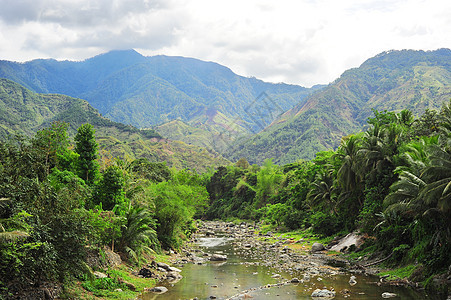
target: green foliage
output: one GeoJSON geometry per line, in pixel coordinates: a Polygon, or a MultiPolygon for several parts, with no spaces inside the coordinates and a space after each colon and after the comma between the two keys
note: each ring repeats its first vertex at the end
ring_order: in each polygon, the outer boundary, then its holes
{"type": "Polygon", "coordinates": [[[98,164],[96,160],[98,156],[97,149],[98,145],[95,139],[95,131],[92,125],[88,123],[82,125],[78,128],[77,133],[74,139],[76,143],[75,152],[79,154],[78,163],[78,169],[79,175],[85,182],[89,184],[93,184],[97,176],[98,170],[98,164]]]}
{"type": "Polygon", "coordinates": [[[122,170],[116,166],[109,166],[103,174],[101,179],[96,186],[92,201],[94,205],[101,204],[103,209],[107,210],[111,210],[117,206],[119,208],[124,208],[126,204],[126,200],[124,197],[124,188],[125,182],[122,170]]]}
{"type": "Polygon", "coordinates": [[[118,249],[129,256],[133,261],[139,264],[140,258],[143,252],[155,252],[161,250],[155,229],[156,227],[156,221],[150,211],[144,208],[131,207],[127,212],[125,216],[125,221],[121,228],[121,233],[118,245],[118,249]]]}
{"type": "MultiPolygon", "coordinates": [[[[66,143],[65,125],[53,124],[50,128],[41,130],[33,139],[18,137],[0,143],[0,216],[0,298],[16,289],[28,289],[30,285],[39,286],[42,282],[55,281],[66,283],[88,271],[86,263],[86,248],[110,246],[112,250],[120,251],[136,264],[140,264],[145,255],[159,250],[161,242],[165,247],[179,247],[183,238],[188,236],[195,229],[192,218],[197,213],[202,213],[208,197],[204,184],[209,177],[183,170],[170,172],[165,164],[152,163],[142,160],[135,162],[116,160],[115,164],[107,166],[99,181],[88,183],[63,165],[58,154],[71,153],[70,145],[66,143]],[[140,207],[138,203],[147,204],[146,208],[140,207]]],[[[117,286],[112,280],[84,284],[100,295],[108,295],[102,292],[117,286]]],[[[88,136],[84,141],[91,146],[96,143],[91,126],[83,125],[77,142],[83,141],[82,136],[88,136]]]]}
{"type": "Polygon", "coordinates": [[[204,186],[200,185],[200,175],[183,170],[175,173],[172,180],[158,183],[151,184],[146,190],[147,196],[151,202],[147,205],[154,205],[154,212],[157,222],[157,233],[163,247],[180,248],[182,239],[191,235],[191,225],[192,219],[197,211],[202,211],[207,204],[208,198],[208,194],[204,186]]]}
{"type": "Polygon", "coordinates": [[[134,160],[131,164],[131,171],[132,171],[140,175],[139,176],[154,182],[158,182],[167,181],[171,179],[172,175],[169,168],[167,167],[166,163],[156,162],[150,162],[146,159],[143,158],[134,160]]]}
{"type": "Polygon", "coordinates": [[[286,205],[281,203],[276,203],[278,204],[267,204],[266,207],[265,218],[267,218],[271,223],[275,224],[279,227],[283,221],[285,216],[287,215],[290,210],[290,207],[286,205]]]}
{"type": "Polygon", "coordinates": [[[106,291],[113,291],[117,289],[125,290],[128,289],[126,285],[125,284],[120,282],[117,278],[113,278],[108,277],[104,278],[97,278],[93,280],[86,279],[82,284],[82,287],[86,290],[93,293],[95,295],[99,297],[104,297],[108,295],[106,291]]]}
{"type": "Polygon", "coordinates": [[[338,218],[334,215],[330,214],[326,214],[320,211],[313,213],[310,217],[311,223],[313,228],[313,232],[320,234],[324,236],[330,236],[340,231],[341,227],[338,218]]]}

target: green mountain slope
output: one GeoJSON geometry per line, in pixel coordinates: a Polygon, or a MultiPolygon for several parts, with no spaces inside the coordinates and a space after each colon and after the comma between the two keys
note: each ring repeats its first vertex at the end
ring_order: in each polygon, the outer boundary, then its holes
{"type": "Polygon", "coordinates": [[[346,71],[342,76],[326,87],[310,96],[305,103],[296,106],[281,116],[262,132],[252,138],[238,144],[226,154],[232,160],[241,157],[246,157],[251,162],[261,163],[264,159],[273,157],[276,163],[288,163],[303,158],[312,158],[316,152],[338,147],[342,136],[362,130],[366,120],[372,115],[372,109],[398,111],[404,109],[410,109],[416,116],[428,108],[439,108],[444,101],[448,101],[451,97],[451,49],[442,49],[434,51],[417,51],[409,50],[384,52],[364,62],[360,67],[346,71]]]}
{"type": "Polygon", "coordinates": [[[115,157],[122,157],[127,156],[133,158],[145,157],[152,161],[167,161],[168,165],[180,168],[187,168],[202,171],[211,166],[228,164],[229,162],[214,151],[176,141],[164,139],[153,130],[140,130],[132,126],[110,121],[109,119],[103,117],[91,106],[86,101],[63,95],[53,94],[37,94],[12,81],[5,79],[0,79],[0,138],[4,138],[10,134],[21,133],[27,135],[31,135],[41,128],[47,126],[54,121],[62,121],[70,123],[69,134],[74,135],[78,127],[84,123],[90,123],[96,128],[96,136],[103,153],[115,157]]]}
{"type": "Polygon", "coordinates": [[[251,131],[259,131],[281,113],[302,102],[313,90],[294,85],[267,83],[257,79],[238,76],[229,69],[213,62],[206,62],[191,58],[163,56],[145,57],[132,50],[110,52],[79,62],[48,60],[35,60],[24,63],[0,61],[0,77],[11,79],[36,92],[65,94],[74,97],[85,99],[107,117],[113,120],[142,128],[161,124],[178,118],[186,122],[209,109],[214,109],[232,119],[239,118],[243,120],[251,131]],[[253,101],[264,92],[272,99],[271,107],[272,115],[260,115],[258,121],[252,114],[253,101]]]}

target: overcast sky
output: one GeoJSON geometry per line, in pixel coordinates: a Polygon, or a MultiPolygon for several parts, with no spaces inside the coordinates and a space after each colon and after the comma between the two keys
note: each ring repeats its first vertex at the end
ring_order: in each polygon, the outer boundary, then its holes
{"type": "Polygon", "coordinates": [[[411,49],[434,50],[440,48],[451,48],[451,1],[447,0],[285,0],[228,0],[224,1],[206,0],[180,1],[168,0],[0,0],[0,59],[23,61],[39,58],[82,60],[113,49],[134,49],[146,56],[159,54],[185,56],[221,63],[240,75],[253,76],[267,81],[293,83],[306,86],[333,81],[347,69],[358,66],[367,59],[385,50],[398,49],[411,49]]]}

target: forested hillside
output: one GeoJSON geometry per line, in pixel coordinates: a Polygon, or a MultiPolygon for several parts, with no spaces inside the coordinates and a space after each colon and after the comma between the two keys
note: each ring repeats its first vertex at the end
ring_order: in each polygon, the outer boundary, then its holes
{"type": "Polygon", "coordinates": [[[80,125],[86,123],[92,124],[96,131],[96,135],[100,145],[101,154],[104,159],[109,159],[113,157],[146,158],[153,162],[165,161],[171,167],[195,169],[202,172],[211,166],[227,164],[227,160],[213,151],[180,142],[165,139],[153,130],[140,130],[132,126],[110,121],[102,116],[84,100],[73,98],[67,96],[54,94],[36,94],[14,82],[4,79],[0,79],[0,136],[4,139],[7,135],[20,133],[31,136],[38,130],[48,126],[55,121],[63,121],[69,124],[68,133],[72,137],[80,125]]]}
{"type": "Polygon", "coordinates": [[[266,83],[255,78],[248,78],[236,75],[230,69],[212,62],[206,62],[190,58],[162,56],[145,57],[133,50],[114,51],[79,62],[47,60],[35,60],[25,63],[18,63],[0,60],[0,76],[15,81],[36,92],[43,93],[58,93],[84,99],[104,115],[112,120],[126,124],[130,124],[140,128],[153,126],[179,118],[186,122],[193,121],[192,126],[198,127],[200,119],[208,119],[212,112],[217,112],[227,116],[225,122],[218,125],[225,127],[236,118],[240,118],[246,131],[261,131],[262,124],[267,125],[279,114],[302,102],[312,90],[295,85],[266,83]],[[273,115],[257,115],[258,120],[252,110],[253,101],[264,92],[271,98],[273,115]]]}
{"type": "Polygon", "coordinates": [[[269,158],[274,158],[274,162],[283,164],[293,162],[301,158],[312,158],[316,152],[329,149],[337,149],[343,136],[360,131],[365,125],[367,118],[371,116],[373,109],[380,110],[400,111],[404,109],[409,109],[417,116],[423,113],[426,109],[436,109],[451,98],[451,49],[442,49],[434,51],[417,51],[409,50],[384,52],[364,62],[359,68],[348,70],[339,78],[325,88],[315,93],[308,98],[306,102],[298,105],[284,114],[258,135],[245,141],[233,148],[233,152],[227,153],[228,157],[234,160],[244,157],[248,158],[251,163],[260,163],[269,158]]]}

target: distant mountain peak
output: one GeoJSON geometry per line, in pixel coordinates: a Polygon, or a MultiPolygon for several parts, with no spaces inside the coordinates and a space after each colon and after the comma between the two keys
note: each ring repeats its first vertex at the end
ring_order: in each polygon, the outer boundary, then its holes
{"type": "Polygon", "coordinates": [[[113,50],[93,57],[86,60],[88,62],[99,64],[111,63],[124,64],[133,64],[145,61],[145,57],[133,49],[126,50],[113,50]]]}

